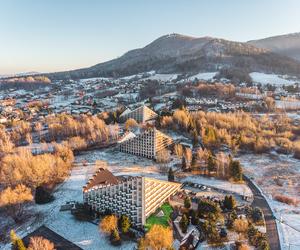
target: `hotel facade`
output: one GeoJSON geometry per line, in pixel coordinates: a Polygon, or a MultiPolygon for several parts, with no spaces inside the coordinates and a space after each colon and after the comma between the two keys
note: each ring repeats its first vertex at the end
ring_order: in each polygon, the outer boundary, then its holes
{"type": "Polygon", "coordinates": [[[127,139],[126,136],[119,141],[119,151],[123,152],[152,159],[156,159],[157,153],[173,144],[173,139],[170,137],[154,128],[150,128],[141,133],[136,135],[132,133],[128,134],[127,139]]]}
{"type": "Polygon", "coordinates": [[[141,176],[123,176],[117,177],[107,170],[102,168],[100,168],[94,176],[83,188],[83,195],[84,203],[89,205],[92,210],[96,212],[103,213],[108,210],[113,213],[119,215],[127,215],[135,226],[142,227],[146,222],[147,217],[156,211],[156,209],[169,199],[169,197],[173,195],[181,189],[181,183],[170,182],[141,176]]]}
{"type": "Polygon", "coordinates": [[[147,106],[143,105],[133,110],[127,109],[120,115],[120,119],[124,122],[128,119],[133,119],[139,123],[144,123],[154,119],[159,115],[149,108],[147,106]]]}

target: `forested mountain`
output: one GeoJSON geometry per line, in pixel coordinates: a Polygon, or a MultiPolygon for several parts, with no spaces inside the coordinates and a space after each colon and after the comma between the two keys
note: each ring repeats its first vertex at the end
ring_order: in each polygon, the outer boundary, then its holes
{"type": "Polygon", "coordinates": [[[249,41],[248,43],[257,47],[267,49],[273,52],[286,56],[293,58],[299,61],[300,61],[300,33],[292,33],[294,34],[290,34],[284,35],[271,37],[263,39],[249,41]]]}
{"type": "Polygon", "coordinates": [[[128,75],[154,70],[160,73],[194,73],[204,71],[217,71],[223,68],[231,68],[246,72],[257,71],[267,73],[287,74],[299,76],[300,72],[300,62],[292,58],[274,52],[268,49],[255,47],[253,42],[244,43],[209,37],[197,38],[176,34],[162,36],[143,48],[132,50],[117,59],[95,65],[91,67],[82,69],[48,74],[51,79],[85,78],[101,76],[106,77],[116,77],[128,75]]]}

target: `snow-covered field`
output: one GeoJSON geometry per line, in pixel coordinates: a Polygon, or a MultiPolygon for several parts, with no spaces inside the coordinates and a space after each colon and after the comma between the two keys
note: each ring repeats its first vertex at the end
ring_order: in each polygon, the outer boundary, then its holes
{"type": "Polygon", "coordinates": [[[286,101],[276,100],[275,103],[276,107],[280,109],[286,109],[295,110],[299,110],[300,108],[300,101],[286,101]]]}
{"type": "Polygon", "coordinates": [[[192,81],[196,79],[200,80],[204,80],[209,81],[207,80],[212,80],[218,72],[207,72],[203,73],[199,73],[188,78],[188,80],[192,81]]]}
{"type": "Polygon", "coordinates": [[[289,156],[285,155],[280,155],[275,152],[271,154],[261,154],[257,155],[253,154],[244,155],[237,157],[245,168],[247,175],[253,177],[258,186],[262,189],[276,215],[279,220],[283,219],[283,223],[278,223],[283,245],[286,249],[300,249],[300,209],[299,205],[297,206],[288,205],[274,200],[273,197],[277,194],[281,194],[300,199],[300,161],[289,156]]]}
{"type": "Polygon", "coordinates": [[[166,81],[164,82],[175,80],[177,78],[178,74],[155,74],[147,78],[144,79],[147,80],[151,80],[166,81]]]}
{"type": "Polygon", "coordinates": [[[277,85],[281,86],[282,85],[290,85],[295,83],[295,81],[287,79],[284,79],[283,76],[278,75],[274,74],[268,74],[257,72],[253,72],[249,74],[252,79],[254,83],[268,84],[277,85]]]}
{"type": "MultiPolygon", "coordinates": [[[[22,237],[23,237],[43,224],[59,234],[63,237],[73,242],[82,248],[90,250],[107,249],[114,249],[109,242],[106,236],[98,231],[98,226],[88,222],[81,222],[74,219],[69,211],[60,212],[60,206],[64,204],[68,201],[75,201],[82,202],[82,186],[86,183],[90,176],[94,173],[95,169],[93,165],[84,166],[80,164],[78,166],[74,167],[69,178],[62,184],[58,188],[54,194],[55,200],[49,204],[41,205],[34,205],[31,209],[36,214],[40,214],[39,219],[32,219],[18,228],[17,233],[22,237]]],[[[122,246],[115,249],[134,249],[135,243],[131,242],[123,242],[122,246]]],[[[0,246],[1,249],[10,249],[10,243],[5,246],[0,246]]]]}
{"type": "Polygon", "coordinates": [[[91,82],[95,82],[101,80],[108,80],[111,78],[99,77],[94,77],[96,78],[92,78],[80,79],[81,84],[82,83],[91,82]]]}

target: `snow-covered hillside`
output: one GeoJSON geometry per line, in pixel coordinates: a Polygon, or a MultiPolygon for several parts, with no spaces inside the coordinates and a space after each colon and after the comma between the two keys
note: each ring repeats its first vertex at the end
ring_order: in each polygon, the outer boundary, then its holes
{"type": "Polygon", "coordinates": [[[298,81],[294,80],[285,79],[284,76],[273,74],[268,74],[257,72],[252,72],[251,74],[250,72],[250,77],[251,77],[254,83],[259,83],[263,85],[265,84],[278,85],[290,85],[295,83],[296,82],[298,81]]]}

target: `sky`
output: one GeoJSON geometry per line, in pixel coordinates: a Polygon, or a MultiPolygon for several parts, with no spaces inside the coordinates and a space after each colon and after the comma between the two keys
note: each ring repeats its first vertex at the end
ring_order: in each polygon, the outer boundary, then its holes
{"type": "Polygon", "coordinates": [[[32,71],[45,72],[51,72],[88,67],[120,56],[129,50],[142,47],[163,35],[177,33],[198,37],[209,36],[238,41],[244,41],[289,33],[300,32],[300,0],[294,0],[141,0],[0,0],[0,74],[9,74],[32,71]]]}

